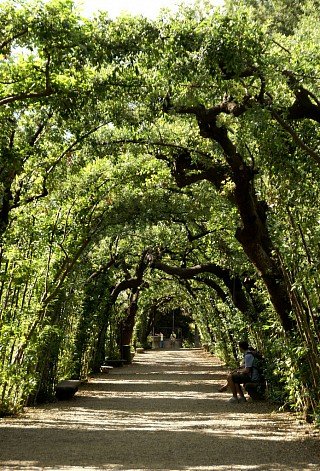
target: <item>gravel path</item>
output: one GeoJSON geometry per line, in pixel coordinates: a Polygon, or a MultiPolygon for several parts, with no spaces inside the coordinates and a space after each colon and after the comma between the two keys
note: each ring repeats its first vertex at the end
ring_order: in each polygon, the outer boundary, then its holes
{"type": "Polygon", "coordinates": [[[285,471],[320,470],[320,434],[290,414],[273,412],[271,406],[266,403],[229,404],[228,400],[230,393],[219,393],[218,388],[223,382],[226,373],[219,361],[200,350],[150,351],[136,355],[133,364],[112,370],[110,374],[102,374],[90,379],[71,401],[63,401],[35,408],[28,408],[21,417],[13,419],[0,419],[0,470],[122,470],[221,471],[285,471]]]}

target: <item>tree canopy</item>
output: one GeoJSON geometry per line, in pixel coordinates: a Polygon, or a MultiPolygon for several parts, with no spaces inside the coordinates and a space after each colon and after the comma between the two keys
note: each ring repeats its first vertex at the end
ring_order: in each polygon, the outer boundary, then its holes
{"type": "Polygon", "coordinates": [[[83,378],[98,370],[107,358],[121,356],[123,345],[148,345],[148,334],[172,313],[178,313],[190,330],[187,342],[193,342],[192,332],[196,325],[203,344],[230,364],[237,361],[237,342],[244,337],[260,348],[269,360],[267,373],[269,398],[303,412],[309,420],[319,420],[320,403],[319,316],[319,281],[318,266],[320,233],[319,182],[320,63],[318,49],[320,8],[317,1],[297,2],[297,8],[288,8],[287,0],[226,2],[225,8],[212,7],[211,2],[201,1],[193,7],[182,5],[177,13],[164,12],[155,20],[124,15],[112,21],[105,12],[90,20],[81,16],[72,1],[12,1],[1,3],[0,86],[0,119],[1,123],[0,184],[0,414],[12,413],[27,404],[51,400],[57,380],[68,377],[83,378]]]}

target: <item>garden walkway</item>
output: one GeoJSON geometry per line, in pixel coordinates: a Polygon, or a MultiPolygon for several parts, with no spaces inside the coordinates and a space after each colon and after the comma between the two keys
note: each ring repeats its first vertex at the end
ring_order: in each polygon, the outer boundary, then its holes
{"type": "Polygon", "coordinates": [[[290,414],[273,412],[267,403],[254,403],[234,404],[228,403],[229,393],[218,393],[218,387],[222,384],[225,372],[219,362],[206,353],[196,350],[150,351],[136,355],[133,364],[115,369],[108,375],[98,375],[85,384],[71,401],[63,401],[35,408],[28,408],[20,418],[0,419],[0,470],[101,470],[126,471],[130,470],[211,471],[285,471],[320,470],[320,436],[316,431],[290,414]]]}

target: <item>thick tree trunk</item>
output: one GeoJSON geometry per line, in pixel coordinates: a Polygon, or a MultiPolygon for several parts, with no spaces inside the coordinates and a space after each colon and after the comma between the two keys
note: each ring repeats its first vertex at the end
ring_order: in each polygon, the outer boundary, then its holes
{"type": "Polygon", "coordinates": [[[11,184],[13,182],[9,182],[11,183],[5,188],[2,197],[2,203],[0,207],[0,243],[1,241],[4,233],[7,227],[9,220],[9,215],[11,210],[12,202],[11,184]]]}
{"type": "Polygon", "coordinates": [[[93,373],[97,373],[100,372],[100,367],[104,364],[106,355],[105,346],[106,340],[106,336],[108,324],[107,323],[107,319],[105,319],[105,321],[101,326],[98,333],[97,343],[96,341],[95,349],[92,360],[91,369],[93,373]]]}
{"type": "MultiPolygon", "coordinates": [[[[236,232],[236,236],[248,258],[253,264],[263,280],[273,305],[279,317],[284,330],[289,333],[296,326],[291,316],[292,306],[289,295],[289,288],[286,284],[285,277],[268,232],[266,212],[267,208],[266,203],[257,199],[254,186],[254,169],[248,166],[234,144],[230,139],[226,128],[217,124],[217,117],[223,112],[230,113],[223,104],[207,110],[203,105],[190,108],[179,108],[179,112],[185,114],[194,114],[197,118],[200,134],[205,138],[210,139],[221,146],[230,171],[229,175],[234,184],[233,200],[238,210],[242,225],[236,232]]],[[[217,181],[207,176],[207,180],[217,187],[217,181]]],[[[190,169],[186,164],[183,170],[184,174],[190,169]]],[[[200,173],[198,179],[202,179],[200,173]]]]}
{"type": "Polygon", "coordinates": [[[123,345],[130,345],[132,341],[134,327],[135,323],[136,315],[138,308],[138,303],[139,291],[138,291],[130,296],[130,303],[127,312],[127,317],[123,323],[122,338],[123,345]]]}
{"type": "Polygon", "coordinates": [[[267,225],[265,205],[257,200],[252,183],[250,180],[250,175],[247,171],[244,163],[243,167],[235,177],[236,186],[234,191],[235,201],[239,211],[243,226],[236,231],[235,236],[242,246],[249,260],[253,263],[264,282],[269,294],[272,303],[281,321],[283,328],[287,332],[293,329],[294,325],[290,314],[292,307],[284,275],[280,261],[275,254],[276,252],[269,236],[267,225]]]}

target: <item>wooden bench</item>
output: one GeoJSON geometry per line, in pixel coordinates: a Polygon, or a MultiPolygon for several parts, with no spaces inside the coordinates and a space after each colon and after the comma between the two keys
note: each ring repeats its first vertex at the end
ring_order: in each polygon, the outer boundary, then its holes
{"type": "Polygon", "coordinates": [[[244,387],[247,392],[249,395],[253,400],[264,400],[265,398],[266,384],[263,382],[255,382],[251,383],[246,383],[244,387]]]}
{"type": "Polygon", "coordinates": [[[63,380],[58,383],[55,389],[56,396],[58,400],[67,400],[72,398],[78,390],[79,385],[81,384],[81,380],[63,380]]]}
{"type": "Polygon", "coordinates": [[[106,361],[107,366],[120,367],[121,367],[127,362],[123,359],[111,359],[106,361]]]}
{"type": "Polygon", "coordinates": [[[113,368],[113,366],[106,365],[102,365],[100,368],[100,372],[106,374],[108,374],[113,368]]]}

